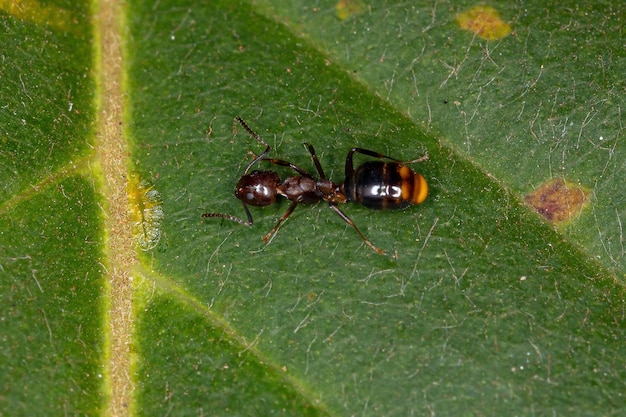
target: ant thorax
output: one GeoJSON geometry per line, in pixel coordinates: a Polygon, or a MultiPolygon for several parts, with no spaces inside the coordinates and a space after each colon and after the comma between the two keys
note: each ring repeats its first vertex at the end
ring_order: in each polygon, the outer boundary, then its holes
{"type": "Polygon", "coordinates": [[[319,201],[323,198],[323,193],[319,188],[316,180],[310,177],[301,176],[287,177],[276,189],[277,194],[281,195],[291,201],[295,201],[299,203],[315,203],[319,201]]]}

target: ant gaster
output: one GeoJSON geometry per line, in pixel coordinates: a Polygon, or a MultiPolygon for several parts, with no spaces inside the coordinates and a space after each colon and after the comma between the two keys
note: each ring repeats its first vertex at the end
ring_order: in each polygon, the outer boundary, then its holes
{"type": "Polygon", "coordinates": [[[427,198],[428,188],[425,177],[403,164],[428,160],[428,154],[411,161],[403,162],[376,152],[360,148],[351,148],[347,155],[345,166],[345,179],[343,183],[336,184],[327,178],[312,145],[305,143],[320,178],[316,180],[308,173],[294,164],[284,160],[266,157],[272,148],[244,122],[240,117],[236,117],[237,122],[254,138],[265,147],[265,151],[253,159],[236,185],[235,196],[242,201],[247,221],[232,215],[219,213],[204,213],[201,217],[219,217],[252,227],[253,219],[248,206],[268,206],[275,203],[277,194],[293,202],[270,232],[263,237],[263,242],[268,242],[300,203],[316,203],[323,200],[353,229],[370,248],[380,254],[385,253],[367,239],[350,218],[338,208],[337,204],[349,201],[358,202],[369,208],[376,209],[400,209],[421,203],[427,198]],[[299,174],[282,180],[277,172],[270,170],[249,170],[261,160],[277,165],[289,167],[299,174]],[[373,157],[380,160],[365,162],[355,170],[353,166],[353,153],[358,153],[373,157]],[[394,162],[384,162],[380,159],[386,159],[394,162]]]}

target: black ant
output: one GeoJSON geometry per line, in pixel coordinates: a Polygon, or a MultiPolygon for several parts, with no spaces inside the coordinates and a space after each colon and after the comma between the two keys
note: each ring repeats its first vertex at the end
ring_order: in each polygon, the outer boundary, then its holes
{"type": "Polygon", "coordinates": [[[236,117],[237,122],[254,138],[265,147],[265,151],[253,159],[236,185],[235,195],[242,203],[248,220],[241,219],[232,215],[219,213],[204,213],[201,217],[219,217],[248,226],[253,225],[253,219],[248,206],[268,206],[275,203],[277,194],[293,202],[271,231],[262,238],[264,242],[270,241],[282,223],[292,214],[298,204],[316,203],[323,200],[348,224],[349,224],[369,247],[380,254],[385,253],[368,240],[349,217],[338,208],[338,204],[350,201],[358,202],[371,209],[402,209],[414,204],[420,204],[427,198],[428,188],[425,177],[403,164],[428,160],[428,154],[411,161],[403,162],[376,152],[360,148],[353,148],[347,153],[345,169],[345,179],[343,183],[336,184],[327,178],[312,145],[305,143],[320,178],[316,179],[299,167],[288,161],[266,157],[272,148],[240,118],[236,117]],[[277,172],[269,170],[249,172],[252,166],[262,160],[277,165],[290,167],[300,175],[292,176],[282,181],[277,172]],[[386,159],[394,162],[372,161],[365,162],[355,170],[353,166],[353,153],[358,153],[380,159],[386,159]]]}

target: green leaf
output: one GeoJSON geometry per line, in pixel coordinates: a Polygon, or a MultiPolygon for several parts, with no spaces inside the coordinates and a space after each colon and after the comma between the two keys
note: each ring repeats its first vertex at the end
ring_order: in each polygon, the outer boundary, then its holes
{"type": "Polygon", "coordinates": [[[80,3],[64,9],[22,4],[15,10],[7,10],[7,2],[2,2],[0,40],[2,55],[0,90],[2,109],[0,113],[0,176],[2,181],[0,215],[0,367],[0,415],[15,416],[56,415],[97,415],[103,408],[103,385],[105,348],[106,282],[103,277],[101,195],[91,176],[89,165],[94,115],[94,84],[91,78],[92,61],[89,9],[80,3]]]}
{"type": "MultiPolygon", "coordinates": [[[[625,205],[622,109],[624,105],[623,4],[490,4],[512,28],[490,41],[459,28],[456,18],[476,4],[366,4],[358,1],[317,4],[165,1],[100,4],[97,12],[83,5],[0,4],[3,25],[1,141],[3,196],[0,212],[0,281],[3,310],[0,322],[0,415],[426,415],[619,415],[624,408],[626,369],[623,217],[625,205]],[[362,147],[405,161],[428,153],[429,161],[409,165],[427,179],[431,193],[423,204],[398,211],[373,211],[353,202],[340,207],[385,255],[374,253],[326,203],[299,206],[267,245],[261,240],[290,205],[285,200],[268,207],[250,207],[255,224],[249,228],[225,219],[200,217],[207,211],[246,217],[232,190],[254,154],[265,149],[233,120],[238,115],[272,147],[270,155],[316,172],[304,142],[312,144],[328,177],[340,183],[349,148],[362,147]],[[554,227],[525,204],[525,196],[554,177],[579,185],[591,195],[576,217],[554,227]]],[[[288,168],[261,162],[254,169],[275,169],[283,178],[296,174],[288,168]]],[[[359,154],[355,164],[371,159],[359,154]]]]}

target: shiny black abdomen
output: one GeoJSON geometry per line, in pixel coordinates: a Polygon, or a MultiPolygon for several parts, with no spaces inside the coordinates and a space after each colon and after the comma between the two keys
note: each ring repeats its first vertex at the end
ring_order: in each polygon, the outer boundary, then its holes
{"type": "Polygon", "coordinates": [[[412,204],[411,197],[413,186],[413,180],[412,176],[407,177],[406,172],[407,167],[402,164],[378,161],[369,161],[359,166],[355,172],[352,178],[346,178],[344,186],[345,193],[349,200],[360,203],[366,207],[373,209],[400,209],[408,207],[412,204]]]}

